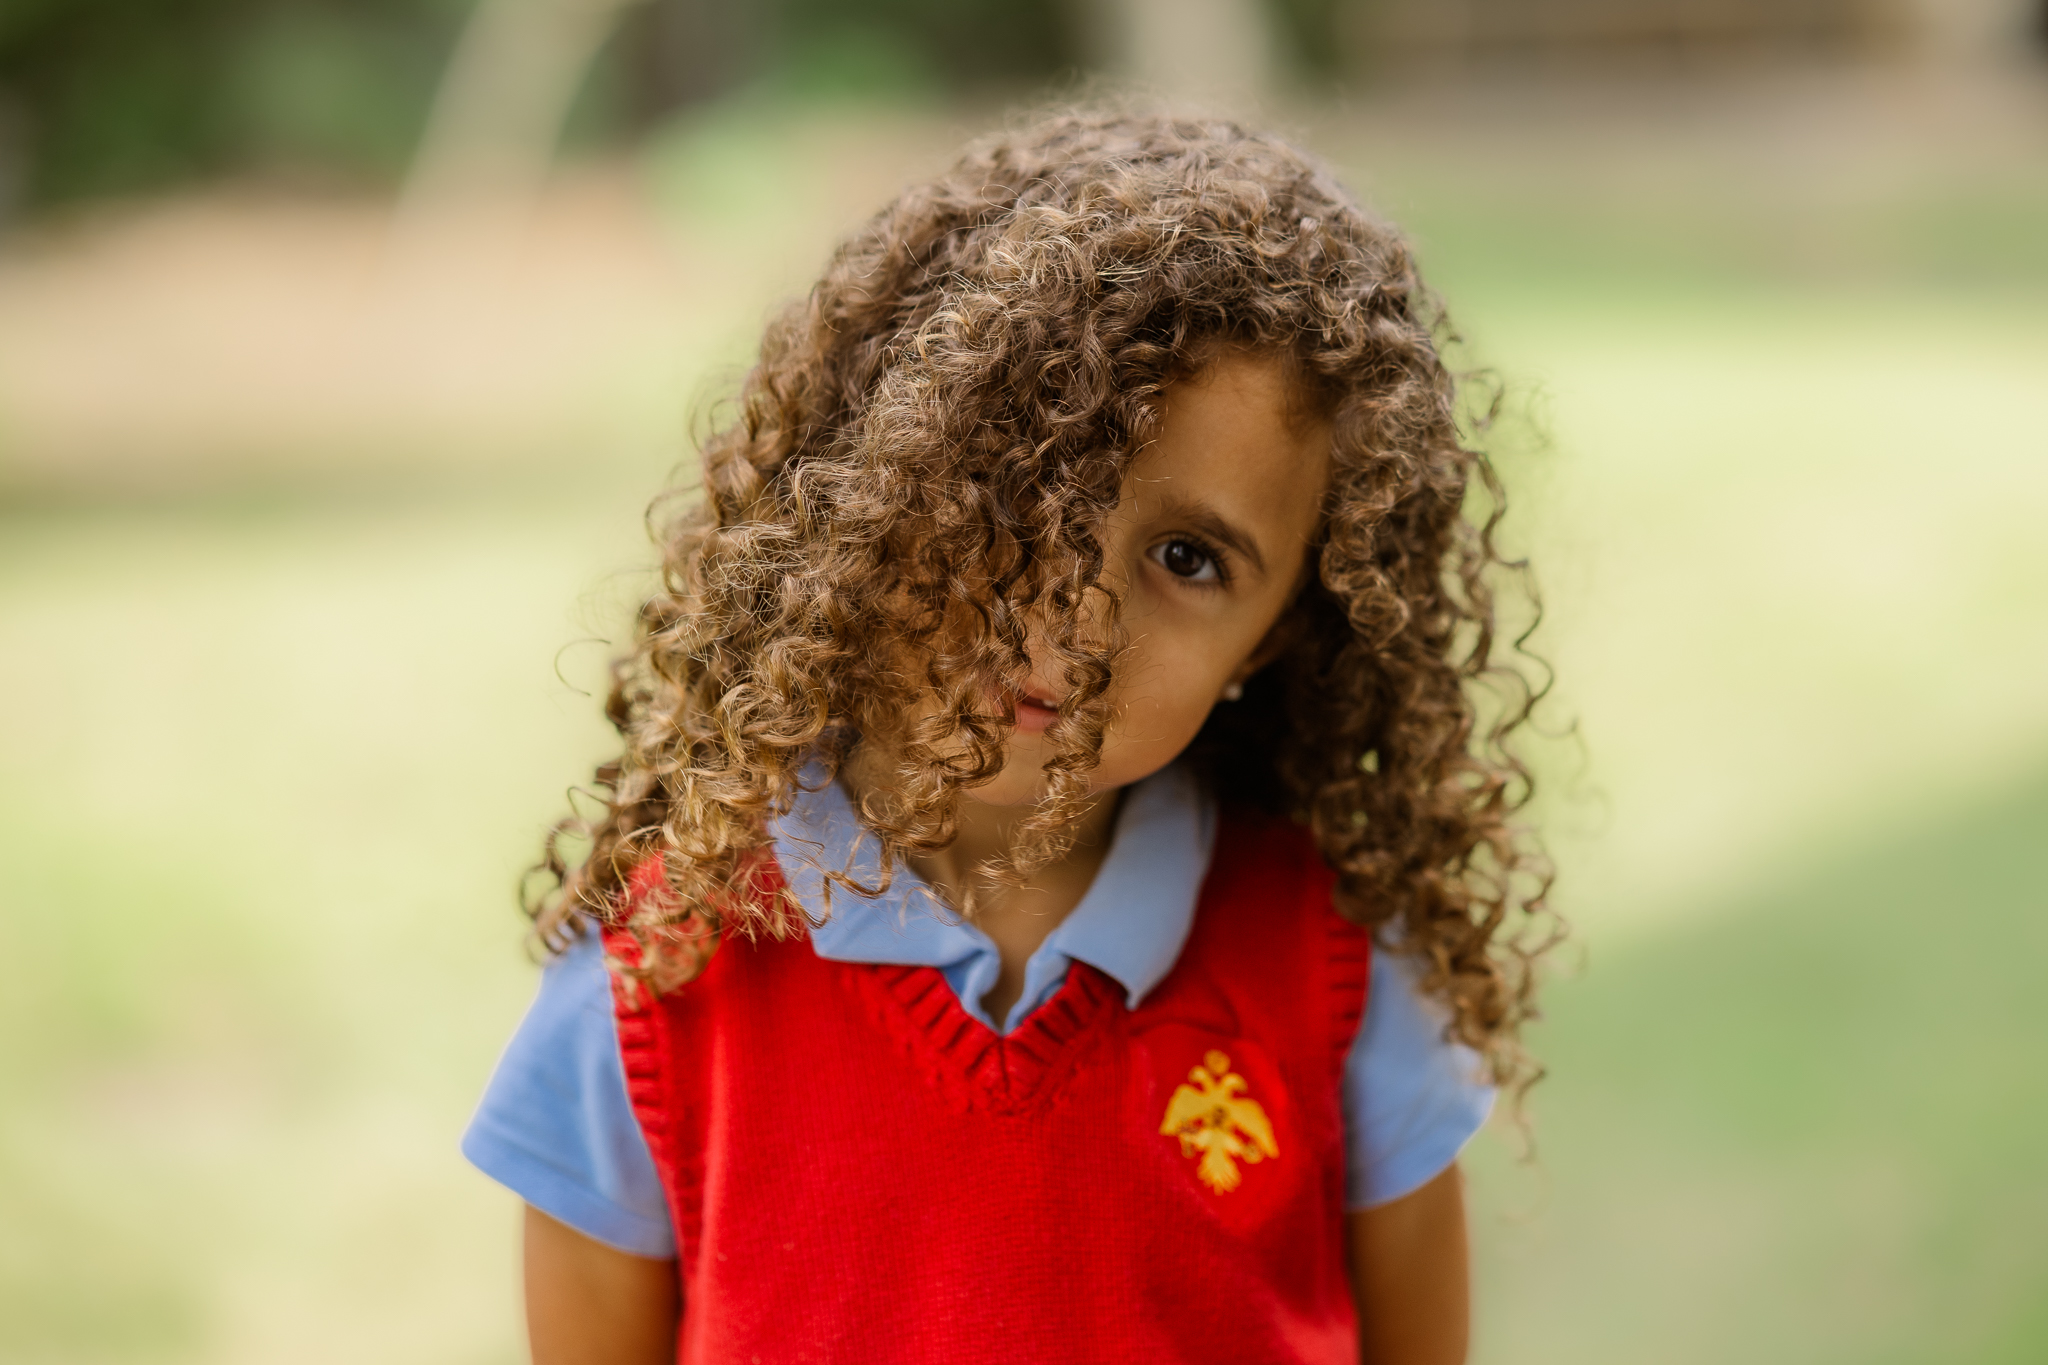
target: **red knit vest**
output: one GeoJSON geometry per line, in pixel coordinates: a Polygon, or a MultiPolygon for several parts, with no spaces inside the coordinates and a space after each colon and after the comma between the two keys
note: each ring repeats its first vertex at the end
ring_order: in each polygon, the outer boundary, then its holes
{"type": "Polygon", "coordinates": [[[936,968],[826,962],[804,941],[725,941],[700,977],[644,1008],[621,1007],[617,1024],[630,1093],[671,1204],[685,1305],[680,1361],[1031,1362],[1356,1362],[1358,1345],[1345,1253],[1341,1071],[1365,1002],[1370,938],[1331,911],[1330,875],[1301,829],[1240,813],[1224,819],[1188,941],[1170,974],[1132,1011],[1112,978],[1077,962],[1059,992],[1010,1035],[999,1036],[967,1015],[936,968]]]}

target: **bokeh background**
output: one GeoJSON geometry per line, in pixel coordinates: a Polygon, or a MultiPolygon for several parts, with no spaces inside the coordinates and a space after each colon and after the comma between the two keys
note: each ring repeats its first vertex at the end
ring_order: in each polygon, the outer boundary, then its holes
{"type": "Polygon", "coordinates": [[[1472,1149],[1481,1362],[2037,1362],[2048,1358],[2048,890],[2048,7],[2032,0],[960,0],[4,0],[0,22],[0,1361],[22,1362],[516,1361],[515,1201],[459,1161],[458,1130],[535,982],[512,889],[565,792],[608,748],[592,691],[650,560],[639,514],[735,384],[768,309],[812,278],[837,234],[1017,102],[1123,84],[1252,112],[1307,142],[1412,234],[1478,365],[1509,385],[1499,452],[1549,609],[1535,643],[1559,674],[1539,765],[1562,911],[1575,926],[1532,1040],[1553,1072],[1533,1097],[1534,1160],[1504,1124],[1472,1149]]]}

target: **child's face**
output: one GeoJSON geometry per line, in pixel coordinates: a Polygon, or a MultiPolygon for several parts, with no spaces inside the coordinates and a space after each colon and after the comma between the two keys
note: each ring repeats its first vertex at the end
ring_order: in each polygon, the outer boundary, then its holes
{"type": "MultiPolygon", "coordinates": [[[[1156,439],[1139,453],[1126,478],[1119,506],[1106,527],[1104,583],[1123,598],[1122,622],[1129,640],[1110,699],[1117,709],[1095,778],[1097,791],[1124,786],[1160,770],[1188,745],[1225,692],[1268,661],[1267,638],[1302,582],[1329,472],[1329,425],[1291,412],[1289,387],[1278,361],[1227,351],[1195,378],[1167,388],[1156,439]]],[[[1040,670],[1020,696],[1004,774],[968,795],[991,805],[1018,805],[1035,800],[1050,747],[1043,736],[1066,684],[1040,670]]]]}

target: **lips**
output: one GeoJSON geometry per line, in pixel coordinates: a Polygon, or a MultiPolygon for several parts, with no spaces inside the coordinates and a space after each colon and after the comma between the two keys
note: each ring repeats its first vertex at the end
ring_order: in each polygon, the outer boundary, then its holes
{"type": "Polygon", "coordinates": [[[1027,690],[1014,695],[1016,723],[1017,731],[1028,733],[1042,733],[1057,717],[1058,703],[1036,691],[1027,690]]]}

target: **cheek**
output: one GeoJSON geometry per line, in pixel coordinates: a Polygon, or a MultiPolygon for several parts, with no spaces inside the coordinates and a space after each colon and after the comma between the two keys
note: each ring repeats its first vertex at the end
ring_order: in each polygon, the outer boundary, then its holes
{"type": "MultiPolygon", "coordinates": [[[[1206,650],[1179,648],[1153,634],[1134,646],[1127,658],[1129,667],[1112,698],[1119,713],[1108,734],[1092,786],[1104,790],[1130,785],[1155,773],[1177,758],[1199,731],[1211,710],[1234,661],[1211,658],[1206,650]]],[[[995,806],[1021,805],[1037,799],[1041,782],[1040,767],[1050,751],[1034,737],[1013,735],[1006,770],[995,782],[974,792],[976,801],[995,806]]]]}
{"type": "Polygon", "coordinates": [[[1166,747],[1168,760],[1194,738],[1212,709],[1238,655],[1201,646],[1209,641],[1181,641],[1162,631],[1136,643],[1127,660],[1129,670],[1117,691],[1119,718],[1111,737],[1116,743],[1147,748],[1166,747]]]}

